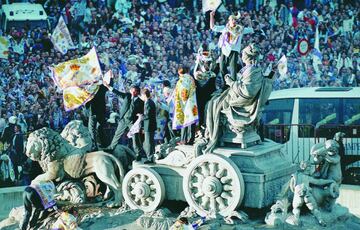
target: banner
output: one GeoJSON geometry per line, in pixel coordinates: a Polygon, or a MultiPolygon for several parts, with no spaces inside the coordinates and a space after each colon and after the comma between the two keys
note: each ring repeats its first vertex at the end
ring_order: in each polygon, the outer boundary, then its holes
{"type": "Polygon", "coordinates": [[[2,36],[0,36],[0,60],[1,58],[6,59],[8,58],[9,50],[9,43],[10,45],[9,41],[6,37],[2,36]]]}
{"type": "Polygon", "coordinates": [[[58,23],[53,32],[51,36],[51,40],[53,44],[55,49],[64,55],[65,54],[66,54],[69,49],[74,49],[75,47],[70,35],[69,31],[62,16],[59,19],[58,23]]]}
{"type": "Polygon", "coordinates": [[[353,26],[354,22],[353,24],[353,19],[347,19],[349,20],[344,20],[343,23],[343,28],[344,32],[351,32],[353,30],[353,26]]]}
{"type": "Polygon", "coordinates": [[[196,86],[194,80],[191,76],[187,74],[183,74],[179,79],[176,85],[175,90],[173,95],[174,97],[174,104],[175,106],[173,118],[172,128],[177,130],[191,125],[197,123],[199,118],[198,115],[198,111],[196,97],[196,86]]]}
{"type": "Polygon", "coordinates": [[[102,75],[98,59],[95,48],[92,48],[90,52],[84,56],[80,58],[61,63],[51,68],[52,70],[52,76],[55,83],[59,88],[63,90],[63,96],[65,108],[66,112],[67,111],[73,110],[83,105],[89,101],[94,97],[98,90],[102,79],[102,75]]]}
{"type": "Polygon", "coordinates": [[[208,11],[213,11],[217,9],[220,5],[221,4],[221,0],[202,0],[202,9],[203,13],[207,12],[208,11]]]}

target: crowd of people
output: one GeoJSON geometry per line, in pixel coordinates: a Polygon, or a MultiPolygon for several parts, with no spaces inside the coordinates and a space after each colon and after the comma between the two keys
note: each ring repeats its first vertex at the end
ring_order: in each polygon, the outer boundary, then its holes
{"type": "MultiPolygon", "coordinates": [[[[31,1],[43,4],[51,23],[52,28],[11,28],[7,31],[0,31],[0,36],[9,37],[10,47],[8,59],[0,59],[0,114],[1,151],[8,153],[1,156],[0,160],[2,181],[17,181],[16,184],[28,183],[28,178],[21,182],[22,174],[28,171],[26,165],[29,161],[24,154],[24,145],[20,150],[13,138],[43,127],[49,127],[55,130],[61,130],[72,119],[88,120],[85,108],[69,112],[65,112],[61,91],[57,89],[51,77],[50,66],[85,55],[95,45],[104,72],[111,69],[114,75],[114,88],[126,91],[134,84],[150,87],[153,99],[159,106],[164,99],[163,88],[168,97],[179,77],[178,70],[182,65],[194,69],[197,50],[204,44],[219,58],[221,51],[218,45],[219,36],[210,27],[210,15],[201,11],[201,1],[159,0],[121,0],[113,1],[91,0],[65,0],[61,1],[31,1]],[[50,35],[60,16],[64,17],[76,47],[63,55],[55,50],[50,39],[50,35]],[[8,170],[11,160],[13,164],[14,172],[8,170]]],[[[274,90],[299,87],[328,86],[360,86],[360,62],[359,58],[360,32],[359,14],[360,2],[336,0],[308,1],[301,6],[287,0],[269,1],[245,0],[226,0],[221,12],[213,15],[217,24],[225,25],[229,15],[238,11],[242,15],[239,20],[240,24],[248,28],[252,28],[252,33],[242,35],[241,48],[253,42],[259,45],[261,64],[266,65],[277,62],[284,54],[287,58],[288,72],[274,79],[274,90]],[[316,30],[319,34],[319,51],[321,55],[321,63],[315,63],[312,47],[316,45],[316,30]],[[299,53],[298,46],[301,39],[306,39],[310,48],[306,56],[299,53]],[[350,31],[344,21],[350,22],[350,31]]],[[[120,109],[122,100],[111,92],[106,94],[106,117],[120,109]]],[[[219,76],[216,80],[216,88],[221,89],[226,82],[219,76]]],[[[155,140],[160,141],[164,136],[155,134],[155,140]]],[[[243,64],[238,60],[238,66],[243,64]]]]}

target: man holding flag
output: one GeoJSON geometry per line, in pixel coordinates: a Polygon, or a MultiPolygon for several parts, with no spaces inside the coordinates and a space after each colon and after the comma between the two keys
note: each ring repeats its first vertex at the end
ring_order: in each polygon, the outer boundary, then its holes
{"type": "MultiPolygon", "coordinates": [[[[95,48],[92,48],[90,52],[83,57],[65,62],[52,67],[53,79],[55,83],[63,92],[65,111],[71,111],[85,105],[90,109],[89,123],[88,128],[93,141],[93,145],[92,150],[98,150],[96,131],[97,123],[99,123],[99,136],[101,145],[105,146],[105,138],[103,128],[105,124],[105,94],[107,90],[102,84],[102,73],[95,48]]],[[[110,72],[104,75],[107,76],[112,74],[110,72]]]]}
{"type": "Polygon", "coordinates": [[[238,63],[239,59],[239,55],[241,48],[241,44],[243,35],[251,33],[254,33],[254,29],[252,27],[252,23],[249,15],[245,17],[250,27],[245,27],[237,22],[241,17],[240,12],[236,15],[230,15],[228,19],[228,23],[224,26],[215,26],[215,11],[210,12],[210,28],[215,32],[221,33],[218,44],[219,48],[221,48],[220,67],[220,71],[225,83],[225,75],[229,73],[232,80],[235,81],[237,72],[239,71],[239,67],[238,63]],[[227,70],[229,66],[230,71],[227,70]]]}

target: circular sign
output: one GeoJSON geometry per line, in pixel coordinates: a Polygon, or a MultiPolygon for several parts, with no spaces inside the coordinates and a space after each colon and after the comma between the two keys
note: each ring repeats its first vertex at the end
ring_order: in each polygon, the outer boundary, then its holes
{"type": "Polygon", "coordinates": [[[301,55],[305,55],[309,52],[310,48],[309,43],[307,39],[300,39],[298,43],[297,49],[300,54],[301,55]]]}

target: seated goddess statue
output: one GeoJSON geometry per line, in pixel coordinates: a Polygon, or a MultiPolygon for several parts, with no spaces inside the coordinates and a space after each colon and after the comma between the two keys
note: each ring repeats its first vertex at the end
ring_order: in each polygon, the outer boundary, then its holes
{"type": "Polygon", "coordinates": [[[262,72],[257,60],[259,56],[259,50],[253,43],[242,50],[242,60],[245,65],[238,74],[236,79],[232,79],[228,76],[225,76],[226,84],[230,87],[218,95],[214,96],[208,103],[206,111],[206,125],[207,127],[206,136],[209,141],[204,153],[211,152],[217,146],[218,142],[240,143],[242,148],[246,148],[249,144],[260,142],[260,138],[256,131],[256,127],[260,118],[262,109],[269,97],[272,90],[272,78],[274,70],[269,76],[265,77],[262,72]]]}

